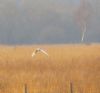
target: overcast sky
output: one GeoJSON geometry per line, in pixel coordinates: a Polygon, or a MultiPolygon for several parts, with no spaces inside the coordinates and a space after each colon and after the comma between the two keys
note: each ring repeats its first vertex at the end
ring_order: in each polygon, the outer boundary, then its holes
{"type": "MultiPolygon", "coordinates": [[[[53,43],[53,44],[57,43],[61,44],[62,43],[80,43],[82,34],[81,28],[79,23],[77,22],[80,20],[76,20],[77,16],[77,11],[79,10],[81,3],[81,1],[79,0],[0,0],[0,44],[46,44],[50,43],[49,44],[53,43]]],[[[87,32],[85,33],[84,42],[100,42],[100,25],[99,27],[100,21],[100,1],[98,0],[85,0],[89,2],[90,7],[89,5],[91,11],[87,21],[87,32]]],[[[84,9],[84,12],[82,9],[81,16],[81,18],[84,13],[88,12],[87,9],[84,9]]]]}

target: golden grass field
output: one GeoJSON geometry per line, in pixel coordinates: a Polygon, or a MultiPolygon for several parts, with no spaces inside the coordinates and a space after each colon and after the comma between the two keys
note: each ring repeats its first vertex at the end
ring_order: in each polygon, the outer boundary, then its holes
{"type": "Polygon", "coordinates": [[[80,44],[76,45],[43,45],[17,46],[5,46],[1,45],[0,48],[0,93],[24,93],[24,85],[27,84],[28,89],[28,93],[71,93],[70,90],[70,82],[72,83],[73,87],[73,93],[100,93],[100,45],[95,44],[89,45],[81,44],[83,45],[80,44]],[[38,48],[36,47],[40,47],[47,51],[49,55],[49,57],[47,57],[41,53],[38,53],[33,59],[31,55],[35,48],[38,48]]]}

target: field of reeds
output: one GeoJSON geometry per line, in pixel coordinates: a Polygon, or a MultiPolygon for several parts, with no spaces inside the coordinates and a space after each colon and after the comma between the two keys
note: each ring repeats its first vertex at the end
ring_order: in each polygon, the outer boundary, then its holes
{"type": "Polygon", "coordinates": [[[16,46],[5,46],[1,45],[0,48],[0,93],[25,93],[25,84],[27,87],[27,93],[100,93],[100,45],[94,44],[88,45],[82,44],[84,45],[79,44],[77,45],[44,45],[16,46]],[[40,47],[44,49],[49,55],[49,57],[47,57],[43,54],[42,53],[38,53],[33,59],[32,56],[32,52],[38,47],[40,47]]]}

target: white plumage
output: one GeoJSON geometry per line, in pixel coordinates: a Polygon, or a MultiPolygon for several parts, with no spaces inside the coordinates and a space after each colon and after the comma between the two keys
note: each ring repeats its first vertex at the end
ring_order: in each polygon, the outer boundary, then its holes
{"type": "Polygon", "coordinates": [[[32,57],[34,57],[37,53],[41,52],[47,56],[48,56],[48,53],[43,50],[44,49],[38,48],[35,50],[34,51],[32,54],[32,57]]]}

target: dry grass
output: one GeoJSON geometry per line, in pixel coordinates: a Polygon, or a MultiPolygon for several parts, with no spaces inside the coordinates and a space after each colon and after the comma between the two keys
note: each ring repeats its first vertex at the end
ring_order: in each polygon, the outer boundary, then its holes
{"type": "Polygon", "coordinates": [[[70,80],[73,84],[73,89],[74,93],[100,93],[100,45],[44,45],[40,45],[37,47],[40,47],[46,50],[49,54],[50,55],[49,58],[46,57],[40,53],[41,54],[37,54],[33,59],[31,56],[31,55],[33,51],[37,46],[33,46],[18,46],[14,47],[8,46],[0,46],[0,93],[24,93],[24,84],[27,84],[29,93],[70,93],[70,80]]]}

